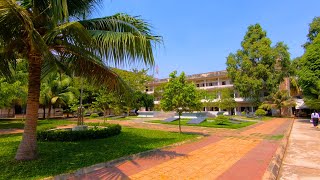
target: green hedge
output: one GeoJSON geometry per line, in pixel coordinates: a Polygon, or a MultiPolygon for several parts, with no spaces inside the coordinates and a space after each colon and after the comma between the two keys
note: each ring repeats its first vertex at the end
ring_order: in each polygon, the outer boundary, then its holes
{"type": "Polygon", "coordinates": [[[100,116],[96,113],[92,113],[90,116],[90,118],[96,118],[100,116]]]}
{"type": "Polygon", "coordinates": [[[117,135],[120,134],[121,130],[121,126],[117,124],[115,125],[108,125],[107,128],[96,128],[96,127],[91,129],[80,131],[73,131],[69,130],[69,131],[65,130],[45,131],[41,131],[37,132],[37,139],[40,141],[77,141],[93,139],[99,139],[117,135]]]}
{"type": "Polygon", "coordinates": [[[221,115],[219,115],[213,120],[215,121],[217,125],[224,125],[228,123],[229,122],[229,118],[225,116],[221,115]]]}

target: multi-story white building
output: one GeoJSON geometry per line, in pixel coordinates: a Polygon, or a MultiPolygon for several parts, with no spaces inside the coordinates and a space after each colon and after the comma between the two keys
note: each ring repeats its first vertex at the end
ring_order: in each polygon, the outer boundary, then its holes
{"type": "MultiPolygon", "coordinates": [[[[210,72],[206,73],[189,75],[187,76],[187,80],[194,83],[197,87],[197,88],[209,91],[212,91],[221,88],[229,88],[233,89],[233,84],[232,84],[230,79],[227,74],[227,73],[226,69],[222,71],[210,72]]],[[[253,112],[257,109],[250,102],[245,100],[245,99],[240,97],[238,92],[234,90],[234,98],[237,103],[237,107],[233,110],[232,111],[233,114],[241,114],[242,111],[248,110],[249,112],[253,112]]],[[[146,87],[146,93],[151,94],[153,94],[156,87],[159,86],[164,83],[168,82],[169,78],[164,78],[166,79],[156,79],[152,82],[149,82],[146,87]]],[[[224,111],[226,110],[220,109],[218,108],[220,107],[203,107],[203,111],[215,112],[216,111],[224,111]]],[[[159,104],[160,100],[161,99],[155,99],[154,104],[155,102],[155,105],[159,104]]],[[[218,94],[218,100],[220,97],[218,92],[218,94]]],[[[202,100],[203,103],[206,100],[202,100]]]]}

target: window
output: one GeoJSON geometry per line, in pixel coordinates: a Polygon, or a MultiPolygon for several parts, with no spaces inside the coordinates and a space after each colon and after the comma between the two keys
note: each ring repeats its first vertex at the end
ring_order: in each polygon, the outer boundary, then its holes
{"type": "Polygon", "coordinates": [[[197,84],[195,85],[198,87],[201,85],[197,84]]]}
{"type": "Polygon", "coordinates": [[[226,85],[226,81],[222,81],[222,85],[226,85]]]}
{"type": "Polygon", "coordinates": [[[149,90],[147,86],[146,87],[146,92],[150,91],[149,90]]]}

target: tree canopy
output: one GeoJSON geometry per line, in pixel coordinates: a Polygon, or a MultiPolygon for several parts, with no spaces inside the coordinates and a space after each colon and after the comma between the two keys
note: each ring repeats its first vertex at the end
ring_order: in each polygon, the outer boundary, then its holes
{"type": "Polygon", "coordinates": [[[320,109],[320,106],[316,104],[320,104],[320,50],[320,35],[317,35],[317,36],[310,45],[307,46],[305,53],[302,57],[300,61],[300,69],[298,72],[298,81],[301,88],[303,92],[305,102],[310,108],[319,109],[320,109]]]}
{"type": "Polygon", "coordinates": [[[40,91],[40,79],[52,72],[57,70],[75,75],[83,76],[114,90],[124,89],[122,81],[118,77],[110,68],[111,65],[125,65],[137,62],[150,66],[154,65],[153,49],[157,43],[161,42],[161,37],[153,35],[151,31],[150,25],[138,17],[130,16],[126,14],[117,14],[105,17],[92,19],[86,19],[90,14],[92,9],[97,6],[100,1],[92,0],[71,0],[65,1],[37,0],[0,0],[0,23],[1,27],[0,32],[0,74],[4,76],[10,76],[10,72],[9,67],[13,67],[19,57],[28,61],[28,73],[29,71],[27,110],[23,136],[15,158],[18,160],[29,160],[37,158],[36,129],[37,125],[40,91]]]}
{"type": "Polygon", "coordinates": [[[168,83],[165,84],[164,89],[160,103],[161,108],[165,111],[175,111],[178,113],[179,117],[179,130],[181,133],[180,117],[183,111],[184,112],[190,112],[198,110],[200,110],[202,105],[201,100],[201,95],[199,91],[197,91],[196,87],[194,84],[187,81],[184,72],[182,72],[178,77],[176,71],[175,71],[170,74],[170,78],[168,83]]]}
{"type": "Polygon", "coordinates": [[[258,104],[260,101],[261,93],[265,92],[272,93],[276,91],[281,81],[283,81],[283,77],[287,76],[291,73],[290,68],[290,57],[287,46],[282,42],[277,43],[272,48],[271,44],[271,40],[267,37],[267,33],[262,28],[259,24],[249,26],[247,31],[241,44],[242,49],[239,50],[235,53],[231,53],[227,58],[227,68],[228,74],[232,81],[236,90],[240,93],[240,96],[250,100],[258,104]]]}
{"type": "Polygon", "coordinates": [[[320,17],[314,17],[312,22],[309,25],[309,30],[307,36],[307,41],[303,46],[304,48],[308,48],[306,47],[311,44],[318,35],[320,31],[320,17]]]}

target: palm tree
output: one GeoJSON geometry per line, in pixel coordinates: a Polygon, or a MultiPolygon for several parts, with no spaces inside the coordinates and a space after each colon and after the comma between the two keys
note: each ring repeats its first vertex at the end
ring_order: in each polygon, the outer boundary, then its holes
{"type": "Polygon", "coordinates": [[[17,58],[25,58],[28,62],[28,94],[26,118],[22,140],[18,148],[15,159],[20,160],[31,160],[37,158],[36,129],[37,125],[40,90],[40,79],[53,71],[58,69],[65,71],[73,72],[74,74],[87,77],[114,90],[120,89],[120,80],[116,74],[106,66],[129,64],[133,62],[142,62],[148,65],[154,65],[153,50],[154,45],[162,40],[160,37],[151,35],[150,26],[141,19],[124,14],[118,14],[106,17],[87,20],[84,19],[100,0],[0,0],[0,44],[1,74],[7,76],[11,75],[9,69],[14,66],[17,58]],[[78,19],[78,21],[72,21],[78,19]]]}
{"type": "Polygon", "coordinates": [[[296,104],[294,100],[289,94],[287,90],[278,90],[276,93],[272,94],[269,100],[263,102],[263,104],[258,108],[269,109],[273,109],[271,108],[278,109],[279,111],[280,116],[282,116],[282,109],[290,107],[295,106],[295,103],[296,104]]]}
{"type": "Polygon", "coordinates": [[[59,105],[66,106],[71,102],[76,99],[76,94],[78,94],[78,90],[71,85],[72,79],[64,74],[51,73],[48,77],[47,76],[41,84],[40,99],[40,103],[44,108],[44,119],[45,117],[45,108],[48,107],[48,116],[46,117],[50,118],[52,105],[59,105]]]}

